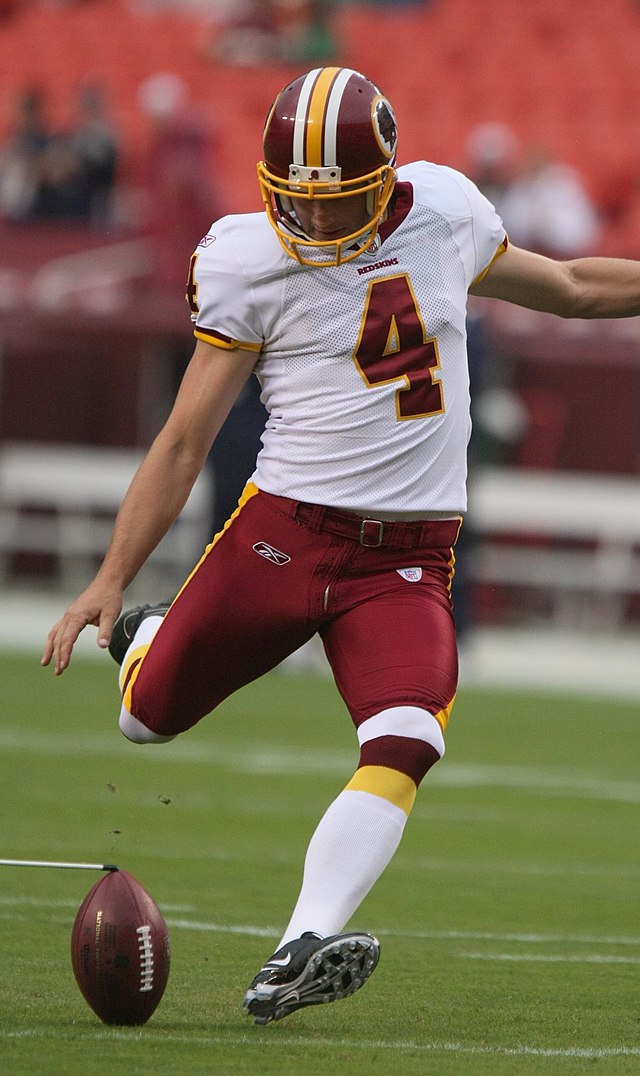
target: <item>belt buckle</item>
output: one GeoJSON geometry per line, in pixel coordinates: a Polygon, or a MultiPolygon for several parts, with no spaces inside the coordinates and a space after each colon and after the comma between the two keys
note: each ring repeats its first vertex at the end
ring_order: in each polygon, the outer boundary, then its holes
{"type": "Polygon", "coordinates": [[[367,519],[363,519],[360,526],[359,542],[363,547],[372,548],[376,548],[382,545],[384,534],[384,524],[381,520],[367,519]],[[377,533],[373,536],[378,540],[370,541],[366,541],[366,529],[369,524],[377,528],[377,533]]]}

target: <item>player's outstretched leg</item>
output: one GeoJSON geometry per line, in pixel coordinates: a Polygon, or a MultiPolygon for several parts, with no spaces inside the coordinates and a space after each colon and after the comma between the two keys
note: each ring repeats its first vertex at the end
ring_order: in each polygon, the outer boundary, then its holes
{"type": "Polygon", "coordinates": [[[143,620],[153,616],[164,617],[171,603],[167,601],[158,603],[156,605],[146,604],[132,608],[121,613],[113,628],[111,640],[108,648],[111,655],[118,665],[122,665],[126,653],[133,640],[135,634],[143,620]]]}
{"type": "Polygon", "coordinates": [[[300,938],[287,942],[266,962],[245,993],[243,1007],[258,1025],[281,1019],[299,1008],[338,1000],[352,994],[363,985],[375,968],[379,960],[380,948],[376,938],[366,933],[352,932],[323,937],[306,931],[300,938]]]}

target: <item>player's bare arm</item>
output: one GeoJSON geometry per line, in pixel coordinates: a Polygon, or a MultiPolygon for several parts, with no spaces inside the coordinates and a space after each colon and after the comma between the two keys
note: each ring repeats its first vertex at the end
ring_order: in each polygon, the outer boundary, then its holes
{"type": "Polygon", "coordinates": [[[593,257],[559,261],[509,245],[506,251],[495,260],[481,282],[472,288],[472,294],[501,299],[529,308],[552,313],[567,318],[614,318],[640,315],[640,262],[621,259],[593,257]]]}
{"type": "Polygon", "coordinates": [[[81,631],[89,624],[98,627],[98,646],[108,647],[114,623],[121,610],[123,593],[179,514],[203,466],[214,439],[255,365],[256,353],[238,349],[228,351],[198,340],[170,415],[135,475],[120,508],[107,554],[93,582],[70,606],[49,633],[41,663],[48,666],[53,659],[56,676],[68,667],[73,647],[81,631]]]}

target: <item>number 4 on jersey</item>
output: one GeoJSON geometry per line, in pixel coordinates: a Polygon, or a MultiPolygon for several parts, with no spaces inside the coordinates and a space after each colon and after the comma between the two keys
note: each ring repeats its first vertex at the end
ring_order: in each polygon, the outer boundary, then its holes
{"type": "Polygon", "coordinates": [[[198,296],[198,287],[195,278],[195,271],[198,255],[197,251],[191,255],[189,266],[185,298],[189,305],[192,314],[198,315],[199,311],[198,296]]]}
{"type": "Polygon", "coordinates": [[[428,336],[409,278],[404,274],[370,281],[361,326],[353,358],[366,385],[371,388],[399,380],[405,383],[395,392],[397,420],[430,417],[444,412],[442,385],[434,376],[440,368],[437,340],[428,336]]]}

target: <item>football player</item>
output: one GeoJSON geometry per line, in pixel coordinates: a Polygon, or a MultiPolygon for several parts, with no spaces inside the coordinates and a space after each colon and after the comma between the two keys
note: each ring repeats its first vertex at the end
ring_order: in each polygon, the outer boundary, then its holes
{"type": "Polygon", "coordinates": [[[301,890],[280,944],[245,993],[244,1007],[257,1023],[267,1024],[301,1007],[348,996],[365,982],[378,962],[379,944],[369,933],[344,929],[398,846],[420,782],[444,753],[444,735],[456,692],[457,656],[450,593],[456,537],[466,508],[466,449],[470,431],[465,325],[468,292],[570,317],[640,316],[640,263],[587,257],[562,263],[511,246],[499,215],[469,179],[450,168],[421,161],[397,167],[398,128],[391,103],[370,80],[347,67],[314,68],[282,89],[268,113],[258,174],[265,212],[228,216],[213,224],[191,258],[187,295],[197,343],[171,413],[133,480],[116,521],[111,544],[97,576],[50,631],[42,660],[62,674],[81,630],[90,623],[121,666],[121,731],[136,744],[161,744],[188,730],[232,692],[271,669],[318,633],[356,731],[360,753],[356,772],[320,821],[307,850],[301,890]],[[268,417],[255,470],[232,516],[210,544],[173,602],[121,612],[123,592],[177,516],[235,399],[251,374],[258,376],[268,417]]]}

